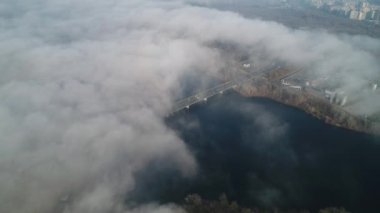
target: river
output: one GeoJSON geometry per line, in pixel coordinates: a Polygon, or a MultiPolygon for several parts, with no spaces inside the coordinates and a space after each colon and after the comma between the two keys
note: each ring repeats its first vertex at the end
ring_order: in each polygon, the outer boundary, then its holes
{"type": "Polygon", "coordinates": [[[283,209],[305,209],[315,211],[319,209],[332,206],[337,207],[344,207],[353,212],[380,212],[380,138],[335,127],[326,124],[299,110],[267,99],[255,98],[245,98],[234,92],[230,92],[170,117],[167,121],[168,126],[176,131],[185,142],[198,161],[199,169],[198,174],[191,178],[183,178],[175,171],[168,168],[160,168],[159,162],[153,163],[151,167],[139,175],[143,177],[156,177],[154,178],[140,178],[137,184],[136,191],[140,192],[135,199],[146,202],[156,200],[163,202],[181,202],[186,194],[197,193],[208,199],[215,199],[222,193],[226,193],[229,198],[245,206],[252,206],[265,208],[276,207],[283,209]]]}

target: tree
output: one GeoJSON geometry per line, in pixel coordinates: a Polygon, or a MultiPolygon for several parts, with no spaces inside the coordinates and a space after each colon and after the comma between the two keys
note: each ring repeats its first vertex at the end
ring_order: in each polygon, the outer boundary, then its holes
{"type": "Polygon", "coordinates": [[[332,208],[328,208],[320,210],[319,213],[351,213],[347,211],[343,208],[340,208],[330,207],[332,208]]]}

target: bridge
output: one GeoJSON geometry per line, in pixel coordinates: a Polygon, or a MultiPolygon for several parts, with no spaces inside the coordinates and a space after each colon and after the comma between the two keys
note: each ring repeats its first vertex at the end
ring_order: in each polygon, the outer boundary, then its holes
{"type": "Polygon", "coordinates": [[[245,82],[251,81],[252,79],[257,78],[261,76],[267,72],[282,67],[277,64],[272,64],[252,73],[245,70],[239,69],[240,76],[236,77],[232,80],[222,83],[216,86],[199,92],[195,94],[180,100],[175,103],[171,112],[174,113],[180,111],[184,109],[189,109],[193,105],[202,102],[206,101],[210,98],[218,94],[222,94],[226,91],[237,87],[245,82]]]}
{"type": "Polygon", "coordinates": [[[172,110],[173,113],[176,112],[180,111],[186,108],[188,109],[193,105],[203,101],[207,101],[207,99],[216,95],[221,94],[222,94],[229,89],[237,87],[240,83],[234,80],[232,80],[221,84],[209,89],[205,90],[193,95],[183,99],[176,102],[172,110]]]}

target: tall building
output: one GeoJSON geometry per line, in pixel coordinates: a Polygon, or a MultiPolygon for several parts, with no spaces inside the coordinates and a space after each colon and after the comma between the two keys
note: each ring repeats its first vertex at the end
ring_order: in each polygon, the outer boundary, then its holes
{"type": "Polygon", "coordinates": [[[349,18],[351,19],[358,20],[359,16],[359,11],[353,10],[351,10],[349,18]]]}
{"type": "Polygon", "coordinates": [[[366,15],[367,13],[363,11],[360,11],[358,15],[357,20],[361,20],[361,21],[366,19],[366,15]]]}
{"type": "Polygon", "coordinates": [[[335,14],[344,16],[354,20],[364,21],[365,20],[371,21],[371,22],[380,24],[380,4],[371,3],[367,0],[308,0],[317,8],[321,8],[326,9],[335,14]]]}
{"type": "Polygon", "coordinates": [[[311,1],[314,6],[318,8],[322,7],[324,4],[325,3],[321,0],[313,0],[311,1]]]}
{"type": "Polygon", "coordinates": [[[370,11],[367,15],[367,19],[369,20],[376,21],[380,21],[380,10],[374,10],[370,11]]]}
{"type": "Polygon", "coordinates": [[[377,10],[373,11],[374,16],[373,14],[373,20],[380,21],[380,10],[377,10]]]}

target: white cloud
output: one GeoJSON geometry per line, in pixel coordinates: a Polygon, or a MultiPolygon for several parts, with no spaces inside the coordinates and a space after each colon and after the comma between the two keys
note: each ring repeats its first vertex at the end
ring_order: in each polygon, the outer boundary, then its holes
{"type": "MultiPolygon", "coordinates": [[[[342,69],[352,73],[353,79],[362,79],[362,73],[357,72],[363,65],[368,76],[378,71],[378,62],[370,53],[371,43],[379,45],[377,40],[368,41],[364,46],[356,42],[354,46],[331,35],[318,32],[293,31],[275,23],[244,19],[236,14],[204,8],[192,7],[178,1],[84,1],[36,0],[29,2],[5,0],[0,3],[0,192],[0,212],[50,212],[55,211],[78,212],[101,212],[122,210],[123,196],[134,187],[134,174],[156,159],[164,159],[174,165],[185,175],[192,175],[196,170],[196,162],[182,141],[163,124],[163,117],[169,111],[175,97],[181,94],[180,78],[187,72],[215,73],[225,65],[224,57],[211,43],[215,41],[234,43],[245,49],[262,47],[266,56],[296,63],[313,64],[314,70],[342,69]]],[[[156,212],[168,212],[175,207],[159,207],[156,212]]]]}

